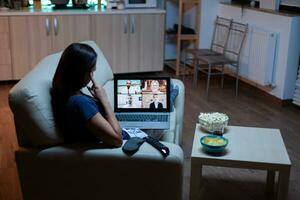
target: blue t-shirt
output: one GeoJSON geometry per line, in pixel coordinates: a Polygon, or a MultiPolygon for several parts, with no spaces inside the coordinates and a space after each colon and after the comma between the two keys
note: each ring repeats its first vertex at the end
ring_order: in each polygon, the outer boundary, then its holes
{"type": "Polygon", "coordinates": [[[101,104],[91,97],[86,95],[75,95],[70,97],[69,98],[66,107],[66,111],[65,116],[67,133],[66,131],[65,136],[66,141],[73,142],[81,142],[90,141],[90,142],[97,141],[101,141],[87,129],[86,126],[87,121],[89,120],[98,113],[102,114],[102,116],[105,116],[105,114],[101,104]]]}

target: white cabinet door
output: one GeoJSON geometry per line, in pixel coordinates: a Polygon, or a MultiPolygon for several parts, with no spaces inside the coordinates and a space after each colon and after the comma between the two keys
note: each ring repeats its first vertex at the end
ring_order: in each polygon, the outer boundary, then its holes
{"type": "Polygon", "coordinates": [[[11,54],[9,40],[10,42],[9,32],[8,17],[0,17],[0,80],[10,80],[13,78],[12,75],[11,58],[11,54]]]}
{"type": "Polygon", "coordinates": [[[51,19],[53,33],[52,31],[52,52],[58,52],[63,50],[69,45],[72,43],[86,40],[90,40],[91,36],[90,35],[90,16],[86,15],[65,15],[61,16],[54,16],[51,19]]]}
{"type": "Polygon", "coordinates": [[[70,43],[86,40],[90,40],[90,17],[87,15],[79,15],[77,16],[14,16],[9,18],[10,28],[10,32],[12,48],[13,74],[13,79],[20,79],[36,65],[40,61],[46,56],[52,53],[64,50],[70,43]]]}
{"type": "Polygon", "coordinates": [[[11,47],[12,55],[13,77],[15,79],[20,79],[36,65],[43,58],[51,53],[51,37],[50,16],[13,16],[9,18],[10,27],[11,47]]]}
{"type": "Polygon", "coordinates": [[[140,72],[159,71],[163,71],[164,40],[164,14],[138,14],[130,16],[130,31],[129,54],[129,72],[140,72]]]}
{"type": "Polygon", "coordinates": [[[128,50],[129,44],[128,46],[129,38],[129,16],[126,14],[117,14],[113,15],[107,14],[109,15],[98,15],[92,16],[92,38],[99,46],[111,67],[114,73],[124,73],[128,72],[128,62],[129,57],[128,54],[129,48],[128,50]]]}
{"type": "Polygon", "coordinates": [[[99,46],[112,68],[114,73],[142,72],[157,71],[163,71],[164,41],[164,32],[165,14],[136,14],[132,15],[126,14],[115,14],[113,15],[98,15],[92,16],[92,38],[99,46]]]}

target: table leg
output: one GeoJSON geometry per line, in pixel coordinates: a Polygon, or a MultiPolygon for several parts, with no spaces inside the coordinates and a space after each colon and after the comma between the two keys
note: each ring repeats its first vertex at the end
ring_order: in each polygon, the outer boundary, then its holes
{"type": "Polygon", "coordinates": [[[191,169],[190,186],[190,200],[198,200],[199,198],[199,192],[201,187],[202,171],[202,165],[196,165],[192,163],[191,164],[191,169]]]}
{"type": "Polygon", "coordinates": [[[267,173],[266,183],[266,187],[265,191],[267,195],[268,196],[272,196],[274,195],[275,179],[275,171],[268,170],[267,173]]]}
{"type": "Polygon", "coordinates": [[[277,196],[277,200],[286,200],[288,195],[289,180],[290,174],[290,166],[287,167],[283,169],[279,170],[278,187],[277,196]]]}

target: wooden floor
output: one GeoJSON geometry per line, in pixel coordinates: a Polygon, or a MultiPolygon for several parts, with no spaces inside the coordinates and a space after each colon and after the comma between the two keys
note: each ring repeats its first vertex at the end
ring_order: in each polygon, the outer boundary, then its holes
{"type": "MultiPolygon", "coordinates": [[[[211,85],[209,101],[205,97],[205,91],[206,81],[205,77],[201,76],[197,88],[193,88],[191,83],[192,77],[188,75],[185,80],[186,94],[183,139],[183,147],[185,155],[184,199],[188,199],[189,189],[190,155],[195,125],[199,112],[206,112],[216,111],[228,113],[230,119],[229,124],[233,125],[274,128],[280,129],[292,162],[292,168],[290,180],[289,200],[300,200],[300,194],[300,110],[297,106],[289,105],[283,107],[269,98],[258,90],[241,83],[239,95],[236,99],[234,92],[234,81],[227,77],[225,80],[225,85],[224,89],[220,89],[220,80],[214,77],[211,85]]],[[[255,200],[267,199],[264,193],[265,181],[265,171],[214,167],[204,167],[204,184],[201,190],[201,199],[218,200],[222,199],[255,200]]],[[[22,199],[15,165],[13,152],[17,149],[15,133],[12,116],[8,106],[7,98],[9,89],[14,85],[8,84],[0,83],[0,200],[17,200],[22,199]]]]}
{"type": "Polygon", "coordinates": [[[13,120],[12,114],[8,105],[8,93],[13,84],[5,84],[1,83],[0,86],[0,200],[18,200],[22,199],[21,191],[20,188],[16,169],[16,165],[14,159],[14,151],[18,148],[16,138],[13,120]]]}

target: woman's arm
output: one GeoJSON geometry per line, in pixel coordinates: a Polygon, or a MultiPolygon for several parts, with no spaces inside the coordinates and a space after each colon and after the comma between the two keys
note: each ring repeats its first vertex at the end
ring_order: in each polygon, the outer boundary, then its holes
{"type": "Polygon", "coordinates": [[[106,144],[111,145],[109,146],[120,147],[122,144],[122,137],[121,133],[116,132],[105,118],[99,113],[98,113],[92,117],[86,124],[86,127],[97,137],[106,144]]]}
{"type": "MultiPolygon", "coordinates": [[[[120,126],[116,118],[114,113],[108,100],[107,95],[104,99],[103,97],[102,100],[100,100],[102,104],[104,110],[106,114],[106,118],[110,125],[111,125],[115,132],[119,133],[121,136],[121,131],[122,131],[120,126]]],[[[105,93],[104,89],[102,88],[104,93],[105,93]]]]}
{"type": "MultiPolygon", "coordinates": [[[[116,139],[121,141],[117,141],[117,143],[121,143],[120,146],[122,143],[122,135],[121,133],[122,131],[117,120],[109,102],[105,91],[102,86],[98,85],[92,77],[91,78],[93,84],[92,88],[89,88],[90,91],[92,95],[100,101],[106,114],[105,118],[100,114],[99,113],[93,117],[90,121],[93,124],[89,124],[95,127],[99,127],[96,129],[100,129],[97,131],[103,131],[104,128],[108,128],[108,130],[111,129],[114,133],[111,132],[107,134],[110,136],[114,136],[115,140],[116,139]],[[102,123],[103,119],[107,123],[102,123]],[[110,124],[110,128],[109,127],[110,124]]],[[[96,130],[90,130],[94,132],[96,130]]]]}

